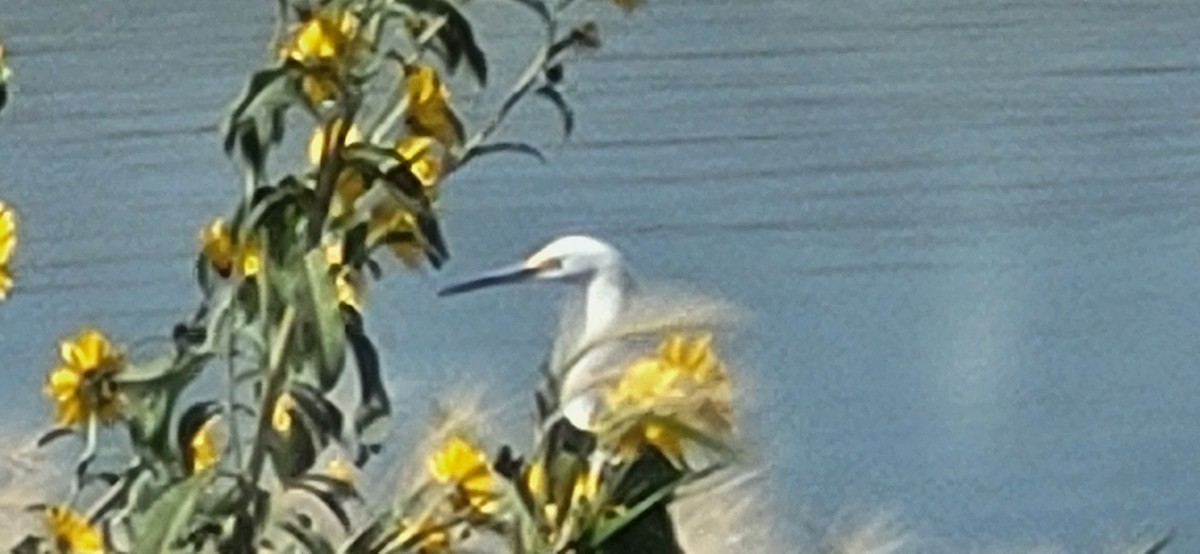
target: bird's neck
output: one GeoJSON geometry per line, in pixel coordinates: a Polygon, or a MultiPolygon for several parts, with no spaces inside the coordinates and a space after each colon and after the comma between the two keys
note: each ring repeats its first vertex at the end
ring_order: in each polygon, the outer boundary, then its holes
{"type": "Polygon", "coordinates": [[[581,344],[587,344],[606,335],[626,307],[626,293],[632,285],[631,279],[623,269],[618,267],[601,271],[595,274],[586,287],[584,312],[586,316],[581,333],[581,344]]]}

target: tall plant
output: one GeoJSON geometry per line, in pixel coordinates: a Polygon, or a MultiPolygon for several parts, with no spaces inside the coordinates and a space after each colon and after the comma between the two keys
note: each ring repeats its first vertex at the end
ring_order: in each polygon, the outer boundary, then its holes
{"type": "MultiPolygon", "coordinates": [[[[458,0],[278,0],[278,23],[266,66],[252,75],[224,121],[224,149],[244,170],[243,188],[231,212],[203,227],[194,273],[203,298],[193,315],[173,328],[168,349],[134,356],[91,327],[63,341],[45,387],[57,423],[38,444],[71,437],[84,445],[73,467],[69,495],[59,503],[37,506],[47,525],[18,544],[13,552],[308,552],[313,553],[450,552],[469,547],[519,552],[680,552],[668,507],[680,488],[733,462],[730,383],[706,333],[664,324],[629,331],[658,344],[598,391],[604,403],[595,428],[577,429],[544,408],[554,399],[540,396],[541,416],[533,447],[522,456],[505,444],[489,457],[480,438],[466,424],[443,427],[408,494],[370,509],[353,475],[386,447],[384,431],[391,409],[381,359],[362,317],[368,288],[384,274],[381,258],[392,256],[408,267],[440,267],[449,254],[438,220],[438,191],[458,170],[486,155],[508,151],[543,158],[531,143],[496,141],[493,136],[520,101],[541,97],[557,110],[569,135],[574,114],[560,89],[564,64],[600,44],[596,24],[574,19],[577,0],[513,0],[541,23],[542,33],[530,62],[486,121],[464,123],[446,82],[459,74],[489,86],[489,57],[458,0]],[[271,163],[289,128],[309,133],[309,164],[289,171],[271,163]],[[339,404],[331,392],[343,381],[357,382],[357,398],[339,404]],[[299,492],[320,501],[315,507],[289,500],[299,492]]],[[[7,289],[7,266],[15,226],[7,209],[0,210],[0,295],[7,289]]]]}

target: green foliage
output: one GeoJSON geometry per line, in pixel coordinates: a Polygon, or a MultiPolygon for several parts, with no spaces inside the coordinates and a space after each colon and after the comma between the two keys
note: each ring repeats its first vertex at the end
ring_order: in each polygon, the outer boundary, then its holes
{"type": "MultiPolygon", "coordinates": [[[[450,254],[438,217],[437,191],[457,170],[483,156],[507,151],[546,160],[540,149],[528,143],[490,140],[517,104],[531,95],[548,100],[562,118],[564,137],[573,132],[575,115],[560,87],[566,62],[600,44],[595,25],[585,22],[560,33],[575,1],[516,0],[544,24],[537,53],[487,121],[462,121],[445,79],[465,71],[480,86],[490,85],[488,55],[462,3],[455,0],[281,0],[274,58],[250,77],[222,123],[224,151],[244,168],[244,187],[227,220],[219,217],[202,230],[195,274],[202,298],[193,316],[173,327],[169,351],[127,359],[98,332],[86,331],[72,346],[73,365],[59,369],[53,390],[62,421],[40,443],[76,436],[85,442],[67,507],[95,498],[82,514],[64,506],[47,508],[48,528],[19,543],[13,552],[103,549],[116,552],[304,552],[315,553],[449,552],[469,547],[474,537],[494,535],[517,552],[578,552],[680,552],[667,506],[681,487],[729,464],[727,451],[703,467],[692,468],[677,447],[659,444],[635,413],[605,431],[575,429],[554,413],[554,375],[543,386],[538,438],[527,462],[506,445],[496,459],[488,456],[465,426],[449,427],[436,437],[411,493],[378,510],[368,510],[343,454],[361,467],[384,449],[391,406],[382,358],[361,317],[369,281],[381,279],[388,253],[410,268],[439,268],[450,254]],[[311,128],[309,165],[298,169],[271,166],[287,132],[311,128]],[[127,466],[116,470],[96,461],[97,447],[117,444],[113,432],[128,434],[127,466]],[[358,383],[358,398],[342,406],[330,394],[351,375],[358,383]],[[298,496],[316,500],[317,512],[287,499],[298,496]]],[[[699,448],[709,444],[664,424],[657,427],[699,448]]]]}

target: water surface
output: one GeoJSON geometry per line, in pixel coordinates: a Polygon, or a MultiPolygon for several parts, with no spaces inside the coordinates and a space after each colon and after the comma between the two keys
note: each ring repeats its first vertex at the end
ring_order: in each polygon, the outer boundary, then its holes
{"type": "MultiPolygon", "coordinates": [[[[655,0],[631,18],[602,9],[606,47],[568,71],[579,131],[567,144],[549,143],[550,165],[502,157],[468,169],[445,185],[445,223],[455,258],[446,271],[456,276],[514,259],[545,239],[572,230],[602,235],[624,248],[642,278],[681,281],[736,301],[753,315],[727,349],[743,381],[744,423],[766,462],[784,527],[802,517],[862,505],[894,508],[937,548],[1054,544],[1087,553],[1150,529],[1178,527],[1180,553],[1198,545],[1190,533],[1200,515],[1196,329],[1200,329],[1200,113],[1200,7],[1190,0],[1022,1],[655,0]]],[[[89,321],[130,339],[163,332],[196,301],[189,275],[197,227],[228,208],[238,177],[221,152],[214,122],[263,54],[272,3],[229,0],[167,4],[146,0],[75,3],[5,0],[0,23],[16,74],[16,90],[0,122],[0,194],[24,216],[17,295],[0,309],[1,397],[8,421],[27,426],[47,419],[38,391],[60,337],[89,321]]],[[[401,435],[412,436],[428,415],[429,397],[456,383],[482,386],[486,404],[521,422],[553,313],[553,293],[539,286],[438,301],[432,293],[447,276],[400,274],[374,290],[369,324],[385,346],[401,435]]],[[[502,3],[478,1],[485,39],[513,62],[499,64],[497,78],[509,78],[525,49],[502,3]]],[[[521,109],[512,133],[553,131],[552,111],[533,104],[521,109]]],[[[484,110],[490,96],[467,94],[471,110],[484,110]]]]}

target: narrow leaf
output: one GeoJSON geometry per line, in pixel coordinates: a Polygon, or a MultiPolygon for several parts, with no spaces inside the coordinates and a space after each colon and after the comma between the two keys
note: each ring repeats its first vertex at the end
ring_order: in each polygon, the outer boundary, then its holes
{"type": "Polygon", "coordinates": [[[45,433],[38,438],[36,442],[37,447],[43,447],[58,439],[66,436],[75,435],[76,431],[70,427],[58,427],[45,433]]]}
{"type": "Polygon", "coordinates": [[[317,336],[308,337],[316,342],[319,353],[318,379],[321,390],[328,391],[336,385],[344,365],[345,345],[346,335],[338,306],[336,293],[323,252],[319,249],[314,249],[305,256],[305,265],[309,306],[306,311],[310,330],[317,336]]]}
{"type": "Polygon", "coordinates": [[[531,156],[543,163],[547,163],[547,159],[541,151],[535,147],[527,143],[519,142],[497,142],[493,143],[478,145],[467,151],[458,163],[460,167],[474,158],[495,153],[511,152],[531,156]]]}
{"type": "Polygon", "coordinates": [[[559,90],[549,85],[545,85],[535,90],[536,94],[550,100],[558,109],[563,120],[564,132],[564,138],[569,138],[573,131],[574,125],[574,113],[559,90]]]}
{"type": "Polygon", "coordinates": [[[168,489],[151,504],[140,518],[140,522],[136,526],[137,530],[130,554],[161,554],[179,551],[175,544],[183,535],[195,509],[199,496],[209,481],[208,473],[202,473],[179,482],[168,489]]]}
{"type": "Polygon", "coordinates": [[[381,370],[378,352],[370,339],[365,333],[360,316],[349,314],[345,328],[347,338],[356,361],[359,374],[360,390],[360,401],[354,416],[354,427],[360,441],[370,444],[381,444],[386,432],[384,427],[391,412],[389,397],[381,376],[381,370]]]}

